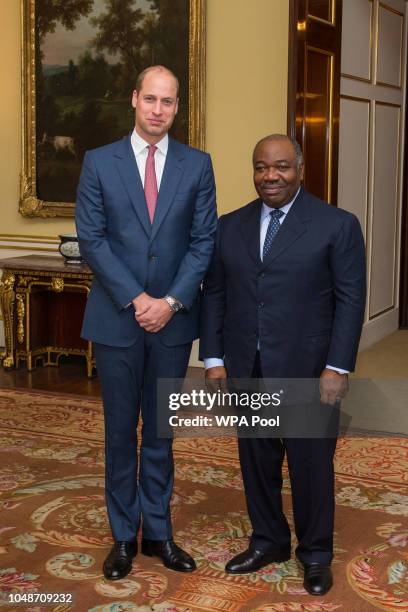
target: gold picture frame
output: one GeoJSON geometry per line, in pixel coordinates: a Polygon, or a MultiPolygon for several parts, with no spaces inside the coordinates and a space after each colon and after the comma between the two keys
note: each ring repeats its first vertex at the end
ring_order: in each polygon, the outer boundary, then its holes
{"type": "MultiPolygon", "coordinates": [[[[21,0],[22,6],[22,164],[20,180],[20,191],[19,212],[26,217],[74,217],[76,203],[64,201],[41,199],[37,189],[38,150],[37,119],[37,89],[36,74],[38,53],[36,34],[36,0],[21,0]]],[[[188,32],[188,138],[189,144],[200,149],[204,149],[205,129],[205,33],[206,0],[187,0],[189,9],[188,32]]],[[[55,138],[69,138],[64,136],[55,138]]]]}

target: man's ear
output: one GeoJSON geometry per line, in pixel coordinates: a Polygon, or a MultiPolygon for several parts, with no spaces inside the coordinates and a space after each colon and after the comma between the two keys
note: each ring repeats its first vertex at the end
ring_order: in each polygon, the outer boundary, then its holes
{"type": "Polygon", "coordinates": [[[132,107],[135,108],[136,108],[136,105],[138,97],[138,93],[135,89],[132,94],[132,101],[131,99],[132,107]]]}
{"type": "Polygon", "coordinates": [[[175,114],[177,114],[179,105],[179,98],[177,98],[176,103],[175,110],[175,114]]]}
{"type": "Polygon", "coordinates": [[[304,177],[304,165],[303,162],[299,168],[300,180],[301,181],[303,181],[304,177]]]}

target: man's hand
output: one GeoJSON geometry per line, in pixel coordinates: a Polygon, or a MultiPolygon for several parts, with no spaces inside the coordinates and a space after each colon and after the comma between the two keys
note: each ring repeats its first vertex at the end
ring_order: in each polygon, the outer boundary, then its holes
{"type": "Polygon", "coordinates": [[[335,404],[345,397],[348,391],[348,374],[340,374],[333,370],[326,367],[321,374],[320,379],[320,392],[321,402],[325,404],[333,405],[335,404]]]}
{"type": "Polygon", "coordinates": [[[135,317],[144,314],[151,306],[154,299],[150,296],[147,293],[143,292],[135,298],[132,301],[135,311],[135,317]]]}
{"type": "Polygon", "coordinates": [[[143,293],[133,300],[133,303],[135,307],[135,319],[144,330],[151,333],[156,333],[162,329],[169,321],[172,317],[174,313],[164,298],[157,299],[152,297],[145,293],[143,293]]]}
{"type": "Polygon", "coordinates": [[[217,366],[210,368],[206,369],[205,374],[205,380],[207,389],[212,392],[215,392],[219,390],[227,390],[227,372],[225,366],[217,366]]]}

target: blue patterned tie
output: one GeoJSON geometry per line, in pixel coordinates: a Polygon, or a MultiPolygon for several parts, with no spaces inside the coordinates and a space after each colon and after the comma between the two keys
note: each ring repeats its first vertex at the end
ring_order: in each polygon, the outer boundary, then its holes
{"type": "Polygon", "coordinates": [[[279,219],[284,213],[279,209],[274,209],[269,213],[270,219],[263,247],[263,260],[267,256],[271,247],[272,243],[278,232],[280,228],[280,224],[279,219]]]}

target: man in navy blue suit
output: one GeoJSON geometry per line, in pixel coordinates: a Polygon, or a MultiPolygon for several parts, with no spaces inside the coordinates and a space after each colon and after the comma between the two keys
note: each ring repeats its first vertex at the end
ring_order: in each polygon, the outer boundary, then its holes
{"type": "MultiPolygon", "coordinates": [[[[362,233],[356,216],[318,200],[300,186],[303,175],[303,156],[299,145],[284,135],[275,134],[262,139],[256,146],[253,154],[254,182],[259,198],[245,206],[220,218],[215,253],[204,284],[200,352],[205,362],[206,376],[212,385],[225,384],[225,378],[320,378],[320,397],[323,404],[336,405],[348,389],[348,373],[354,368],[365,308],[365,251],[362,233]]],[[[294,518],[298,545],[295,554],[304,567],[304,586],[311,595],[324,595],[332,586],[331,564],[333,553],[334,484],[333,460],[336,438],[241,438],[237,441],[249,516],[253,529],[248,549],[228,562],[225,570],[232,575],[255,571],[270,563],[290,559],[291,543],[290,529],[282,509],[282,463],[286,451],[291,482],[294,518]]]]}
{"type": "Polygon", "coordinates": [[[135,110],[135,128],[131,135],[119,141],[86,153],[78,190],[76,221],[81,253],[92,269],[94,277],[84,316],[82,335],[93,342],[97,368],[102,388],[105,424],[105,483],[107,508],[114,544],[104,563],[104,576],[112,580],[123,578],[131,571],[133,557],[137,554],[137,533],[142,523],[142,554],[160,557],[166,567],[179,571],[195,570],[194,560],[173,542],[170,509],[174,473],[171,439],[158,439],[156,434],[157,382],[159,378],[181,378],[185,376],[192,342],[198,335],[200,285],[212,256],[216,227],[215,186],[210,156],[169,138],[168,133],[178,109],[178,80],[172,72],[161,66],[153,66],[139,74],[131,102],[135,110]],[[137,428],[140,409],[143,423],[139,462],[137,455],[137,428]]]}

